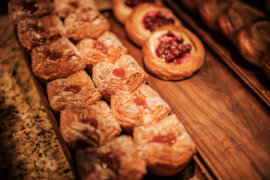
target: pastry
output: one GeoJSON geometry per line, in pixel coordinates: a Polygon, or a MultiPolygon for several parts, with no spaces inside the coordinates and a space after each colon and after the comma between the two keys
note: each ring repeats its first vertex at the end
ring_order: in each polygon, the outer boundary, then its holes
{"type": "Polygon", "coordinates": [[[261,67],[262,63],[262,59],[267,47],[267,44],[269,47],[270,41],[270,21],[264,20],[263,21],[259,21],[241,30],[237,37],[238,45],[238,49],[241,54],[245,59],[251,63],[260,67],[261,67]]]}
{"type": "Polygon", "coordinates": [[[147,2],[152,3],[154,3],[158,5],[162,5],[162,1],[160,0],[113,0],[113,5],[112,7],[113,13],[115,17],[119,22],[124,23],[125,21],[132,12],[135,7],[141,3],[147,2]]]}
{"type": "Polygon", "coordinates": [[[80,71],[80,72],[75,73],[70,76],[66,78],[60,78],[47,83],[47,92],[49,103],[53,110],[58,111],[62,110],[66,108],[75,108],[86,107],[94,103],[100,99],[101,99],[101,95],[100,94],[94,86],[91,79],[88,74],[84,71],[80,71]]]}
{"type": "Polygon", "coordinates": [[[152,4],[148,3],[142,3],[136,7],[125,23],[125,27],[128,37],[136,44],[140,46],[142,46],[146,39],[150,36],[152,32],[156,30],[156,29],[165,25],[172,24],[179,27],[183,25],[181,23],[179,20],[172,12],[172,11],[165,7],[152,4]]]}
{"type": "Polygon", "coordinates": [[[10,0],[8,4],[8,8],[9,16],[10,21],[17,25],[19,21],[27,17],[39,18],[45,15],[51,14],[53,12],[53,8],[52,4],[50,0],[38,0],[40,1],[34,0],[10,0]]]}
{"type": "Polygon", "coordinates": [[[187,29],[183,27],[176,27],[172,25],[168,25],[161,28],[155,31],[149,38],[144,45],[142,49],[143,56],[146,69],[158,77],[165,80],[178,80],[183,79],[189,77],[201,67],[204,61],[205,52],[203,45],[196,35],[195,35],[187,29]]]}
{"type": "Polygon", "coordinates": [[[267,77],[270,79],[270,43],[269,45],[268,43],[267,48],[265,51],[264,56],[262,62],[262,67],[267,77]]]}
{"type": "Polygon", "coordinates": [[[131,133],[134,127],[146,124],[150,124],[158,121],[166,117],[170,112],[170,108],[159,96],[150,86],[143,84],[133,92],[127,91],[120,91],[115,94],[111,96],[111,109],[113,114],[116,118],[120,125],[127,133],[131,133]]]}
{"type": "Polygon", "coordinates": [[[66,30],[66,35],[67,37],[77,41],[83,39],[89,38],[93,38],[96,39],[106,31],[110,29],[110,25],[108,21],[102,14],[97,11],[93,10],[86,10],[82,11],[77,11],[68,15],[65,20],[64,23],[66,30]]]}
{"type": "Polygon", "coordinates": [[[239,1],[234,1],[236,2],[232,3],[230,7],[221,14],[218,20],[219,25],[224,35],[231,41],[236,44],[237,44],[236,39],[237,34],[245,27],[246,27],[258,20],[264,18],[264,14],[256,9],[250,6],[239,1]]]}
{"type": "Polygon", "coordinates": [[[110,101],[110,96],[118,91],[123,90],[128,90],[133,91],[142,84],[146,82],[147,75],[142,68],[141,68],[133,57],[129,55],[122,55],[114,64],[106,62],[101,62],[97,64],[93,67],[93,76],[92,74],[93,81],[97,88],[106,100],[110,101]]]}
{"type": "Polygon", "coordinates": [[[102,146],[97,148],[89,148],[82,150],[77,151],[76,156],[76,160],[79,173],[82,180],[96,180],[100,179],[121,180],[139,180],[143,178],[144,174],[146,174],[146,166],[140,155],[138,153],[131,137],[123,135],[118,137],[102,146]]]}
{"type": "Polygon", "coordinates": [[[231,5],[230,4],[235,0],[202,0],[202,1],[198,6],[199,13],[201,18],[206,25],[213,30],[217,31],[219,30],[218,21],[217,23],[220,14],[227,8],[231,5]]]}
{"type": "Polygon", "coordinates": [[[50,42],[35,48],[33,50],[31,53],[31,64],[33,72],[36,76],[41,78],[45,80],[53,80],[59,78],[64,78],[76,72],[83,70],[85,66],[85,63],[76,47],[66,38],[61,38],[57,40],[52,42],[50,42]]]}
{"type": "Polygon", "coordinates": [[[94,0],[54,0],[54,6],[55,10],[58,14],[60,17],[65,18],[71,13],[74,13],[75,11],[88,10],[97,10],[97,8],[94,0]]]}
{"type": "Polygon", "coordinates": [[[170,176],[175,174],[179,172],[189,163],[193,156],[196,152],[195,146],[191,139],[187,133],[183,125],[175,115],[170,115],[164,119],[154,124],[146,125],[134,128],[133,138],[134,136],[134,141],[138,150],[142,155],[146,162],[147,166],[152,173],[162,176],[170,176]]]}
{"type": "Polygon", "coordinates": [[[77,149],[88,146],[98,146],[103,144],[111,140],[117,136],[121,133],[121,129],[118,123],[114,117],[113,117],[110,109],[106,102],[102,101],[98,101],[93,104],[83,108],[79,108],[67,109],[62,110],[60,114],[60,131],[66,143],[73,149],[77,149]]]}
{"type": "Polygon", "coordinates": [[[92,67],[99,62],[113,62],[123,54],[125,54],[129,51],[127,49],[121,42],[114,33],[107,31],[96,40],[90,39],[84,39],[80,41],[77,45],[78,50],[82,53],[82,57],[85,61],[88,72],[91,73],[92,71],[92,67]]]}
{"type": "Polygon", "coordinates": [[[186,7],[185,8],[192,12],[195,12],[193,13],[197,12],[198,8],[199,5],[202,0],[181,0],[182,5],[186,7]]]}
{"type": "Polygon", "coordinates": [[[56,16],[54,15],[47,15],[40,18],[26,17],[25,18],[20,20],[17,25],[17,30],[18,38],[22,46],[29,50],[31,50],[35,47],[44,44],[46,40],[55,40],[65,35],[65,30],[63,24],[60,19],[56,16]]]}

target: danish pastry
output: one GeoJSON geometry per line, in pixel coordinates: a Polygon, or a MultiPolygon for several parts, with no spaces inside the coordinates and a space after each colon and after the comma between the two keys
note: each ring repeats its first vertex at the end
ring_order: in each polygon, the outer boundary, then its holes
{"type": "Polygon", "coordinates": [[[123,180],[139,180],[143,178],[144,174],[146,174],[146,167],[145,163],[141,157],[138,153],[131,137],[123,135],[118,137],[102,146],[97,148],[89,148],[82,150],[77,151],[76,156],[76,160],[78,169],[82,180],[95,180],[100,179],[123,180]]]}
{"type": "Polygon", "coordinates": [[[141,68],[133,57],[129,55],[122,55],[114,64],[105,62],[101,62],[97,64],[93,67],[93,76],[92,74],[93,81],[97,88],[106,100],[110,101],[110,96],[118,91],[123,90],[128,90],[133,91],[142,84],[146,82],[147,75],[142,68],[141,68]]]}
{"type": "Polygon", "coordinates": [[[36,76],[41,78],[45,80],[51,80],[59,78],[63,78],[68,76],[76,72],[83,70],[85,66],[85,61],[81,58],[80,53],[74,45],[66,38],[60,38],[58,40],[44,44],[44,45],[34,48],[31,54],[31,64],[33,72],[36,76]]]}
{"type": "Polygon", "coordinates": [[[142,46],[146,39],[150,36],[152,32],[161,27],[165,25],[172,24],[179,27],[183,25],[181,23],[179,20],[172,12],[172,11],[165,7],[156,5],[149,3],[142,3],[135,8],[125,23],[125,27],[128,37],[136,44],[140,46],[142,46]]]}
{"type": "Polygon", "coordinates": [[[236,1],[232,3],[230,7],[221,14],[218,20],[219,25],[224,35],[231,41],[236,44],[237,44],[236,39],[238,38],[235,38],[237,35],[243,28],[248,26],[257,20],[265,18],[263,13],[252,7],[246,4],[239,1],[236,1]]]}
{"type": "Polygon", "coordinates": [[[109,107],[106,102],[102,101],[98,101],[93,104],[83,108],[73,109],[66,109],[61,111],[60,116],[60,131],[66,143],[73,149],[78,149],[89,145],[94,146],[98,146],[103,144],[111,140],[117,136],[121,133],[121,129],[116,119],[112,116],[111,111],[109,107]]]}
{"type": "Polygon", "coordinates": [[[154,124],[146,125],[134,128],[134,141],[138,150],[144,158],[146,162],[147,166],[152,173],[162,176],[170,176],[175,174],[181,171],[189,162],[192,158],[196,151],[195,146],[188,134],[187,134],[183,125],[175,115],[170,115],[164,119],[154,124]]]}
{"type": "Polygon", "coordinates": [[[114,33],[107,31],[96,40],[90,39],[84,39],[80,41],[77,45],[78,50],[82,53],[82,57],[85,61],[88,72],[92,73],[92,67],[99,62],[113,62],[123,54],[125,54],[128,52],[127,49],[121,42],[114,33]]]}
{"type": "Polygon", "coordinates": [[[170,108],[159,96],[150,86],[143,84],[137,89],[133,92],[127,91],[120,91],[115,94],[111,96],[111,109],[113,114],[116,118],[120,125],[126,132],[131,133],[134,127],[142,125],[156,122],[166,117],[170,112],[170,108]]]}
{"type": "Polygon", "coordinates": [[[77,41],[82,39],[91,38],[95,39],[97,38],[106,31],[110,29],[110,25],[108,21],[102,14],[97,11],[93,10],[86,10],[82,11],[77,11],[68,15],[65,20],[64,23],[66,30],[66,35],[67,37],[77,41]]]}
{"type": "Polygon", "coordinates": [[[75,73],[70,76],[66,78],[61,78],[47,83],[47,93],[50,105],[51,106],[53,110],[58,111],[62,110],[66,108],[75,108],[86,107],[92,104],[101,99],[101,96],[94,86],[91,79],[88,74],[84,71],[80,71],[80,72],[75,73]]]}
{"type": "Polygon", "coordinates": [[[191,32],[187,29],[183,27],[176,27],[172,25],[168,25],[157,30],[152,34],[143,46],[142,51],[144,59],[144,63],[147,70],[162,79],[167,80],[178,80],[183,79],[189,77],[203,65],[205,53],[204,48],[200,40],[191,32]]]}
{"type": "Polygon", "coordinates": [[[134,7],[136,7],[138,4],[146,2],[158,4],[156,5],[162,5],[162,1],[160,0],[113,0],[113,5],[112,7],[113,13],[116,18],[119,22],[124,23],[125,21],[132,12],[134,7]]]}
{"type": "Polygon", "coordinates": [[[203,21],[207,26],[213,30],[218,31],[219,29],[218,23],[218,19],[220,15],[224,10],[230,6],[230,4],[235,0],[204,0],[199,4],[198,8],[200,16],[203,21]]]}
{"type": "Polygon", "coordinates": [[[260,67],[261,67],[262,63],[262,59],[267,47],[267,44],[269,47],[270,41],[270,21],[265,20],[263,21],[259,21],[246,28],[245,28],[241,31],[240,32],[237,37],[238,39],[238,49],[241,54],[245,59],[251,63],[260,67]]]}
{"type": "Polygon", "coordinates": [[[88,10],[97,10],[97,8],[94,0],[54,0],[54,6],[55,10],[58,14],[60,17],[65,18],[71,13],[74,13],[75,11],[88,10]]]}

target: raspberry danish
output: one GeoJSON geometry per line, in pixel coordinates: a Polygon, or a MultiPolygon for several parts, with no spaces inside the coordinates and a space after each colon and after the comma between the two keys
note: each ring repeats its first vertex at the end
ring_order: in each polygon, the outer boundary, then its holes
{"type": "Polygon", "coordinates": [[[61,78],[47,83],[47,93],[50,105],[51,106],[53,110],[58,111],[62,110],[66,108],[75,108],[86,107],[92,104],[101,99],[101,95],[94,86],[91,79],[88,74],[84,71],[80,71],[80,72],[75,73],[70,76],[66,78],[61,78]]]}
{"type": "Polygon", "coordinates": [[[125,21],[132,12],[135,7],[141,3],[147,2],[150,3],[154,3],[158,5],[162,5],[162,1],[160,0],[113,0],[113,11],[114,15],[119,22],[124,23],[125,21]]]}
{"type": "Polygon", "coordinates": [[[180,21],[172,12],[172,11],[165,7],[152,4],[148,3],[142,3],[136,7],[125,23],[125,28],[129,38],[136,44],[140,46],[142,46],[145,41],[156,29],[169,24],[172,24],[179,27],[182,26],[182,25],[180,21]]]}
{"type": "Polygon", "coordinates": [[[93,104],[83,108],[67,109],[61,111],[60,118],[60,131],[66,143],[73,149],[77,149],[91,145],[92,146],[98,146],[103,144],[111,140],[117,136],[121,133],[121,129],[118,123],[114,117],[113,117],[110,109],[106,102],[102,101],[98,101],[93,104]]]}
{"type": "Polygon", "coordinates": [[[84,39],[80,41],[77,45],[78,50],[82,53],[82,57],[85,61],[88,72],[91,73],[92,71],[92,67],[99,62],[115,62],[122,54],[126,54],[128,51],[127,49],[121,42],[114,33],[107,31],[96,40],[90,39],[84,39]]]}
{"type": "Polygon", "coordinates": [[[93,73],[92,77],[95,85],[100,92],[106,100],[110,101],[110,96],[118,91],[122,90],[126,90],[133,91],[142,84],[146,82],[147,75],[142,68],[141,68],[133,57],[129,55],[122,55],[114,64],[106,62],[102,62],[95,65],[93,69],[93,73]]]}
{"type": "Polygon", "coordinates": [[[33,72],[36,76],[41,78],[45,80],[51,80],[59,78],[64,78],[76,72],[83,70],[85,67],[85,63],[76,47],[66,38],[61,38],[57,40],[43,45],[35,48],[33,50],[31,53],[31,64],[33,72]]]}
{"type": "Polygon", "coordinates": [[[111,109],[113,114],[116,118],[120,125],[126,132],[131,133],[134,127],[146,124],[150,124],[158,121],[166,117],[170,112],[170,108],[150,86],[143,84],[133,92],[127,91],[120,91],[115,94],[111,96],[111,109]]]}
{"type": "Polygon", "coordinates": [[[155,75],[160,78],[166,80],[180,80],[189,77],[201,67],[204,61],[205,52],[203,45],[196,35],[195,35],[187,29],[183,27],[176,27],[172,25],[168,25],[157,30],[151,35],[144,45],[142,49],[144,59],[144,63],[147,70],[155,75]]]}
{"type": "Polygon", "coordinates": [[[82,180],[97,180],[101,179],[120,180],[138,180],[143,179],[144,174],[146,174],[146,166],[144,161],[138,153],[131,137],[123,135],[118,137],[102,146],[97,148],[89,148],[82,150],[77,151],[76,155],[76,159],[78,170],[82,180]]]}
{"type": "Polygon", "coordinates": [[[137,148],[144,158],[146,162],[147,166],[152,173],[162,176],[170,176],[175,174],[179,172],[189,163],[193,156],[196,152],[195,146],[191,139],[187,133],[183,125],[175,115],[171,115],[156,123],[138,127],[135,128],[133,136],[137,148]]]}

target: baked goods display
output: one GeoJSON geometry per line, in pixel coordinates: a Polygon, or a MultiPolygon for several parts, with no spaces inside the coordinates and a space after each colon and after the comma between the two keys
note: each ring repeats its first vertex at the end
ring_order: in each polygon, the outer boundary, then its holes
{"type": "Polygon", "coordinates": [[[135,7],[141,3],[147,2],[149,3],[153,3],[158,5],[162,5],[162,1],[160,0],[113,0],[113,4],[112,9],[115,17],[119,22],[124,23],[128,17],[132,12],[135,7]]]}
{"type": "MultiPolygon", "coordinates": [[[[149,165],[148,169],[153,167],[142,155],[132,137],[133,129],[142,126],[155,126],[162,127],[158,123],[172,118],[178,121],[175,126],[176,136],[180,136],[178,131],[185,134],[180,122],[171,112],[170,107],[162,99],[147,83],[148,76],[142,68],[133,57],[129,55],[127,49],[113,32],[109,31],[110,23],[97,9],[93,1],[83,0],[46,1],[22,0],[20,4],[12,0],[10,4],[10,14],[17,25],[17,32],[21,45],[26,47],[31,56],[31,66],[34,74],[46,88],[49,105],[59,118],[60,134],[70,149],[76,153],[76,163],[81,179],[142,179],[147,172],[146,161],[149,165]],[[26,2],[37,8],[33,12],[24,7],[26,2]],[[44,12],[40,9],[46,2],[50,8],[44,12]],[[23,12],[26,16],[18,16],[19,11],[23,12]],[[126,132],[130,135],[120,135],[126,132]]],[[[147,20],[148,31],[152,33],[158,28],[167,24],[175,24],[174,28],[182,25],[169,9],[159,6],[147,4],[134,8],[148,7],[144,18],[154,19],[157,23],[150,26],[152,20],[147,20]]],[[[165,163],[166,171],[161,167],[161,172],[153,170],[155,174],[164,176],[176,174],[191,160],[196,150],[190,151],[183,150],[188,154],[182,155],[184,159],[171,166],[165,163]]],[[[189,31],[185,31],[185,42],[191,43],[189,31]]],[[[191,48],[199,48],[196,40],[192,39],[191,48]]],[[[142,1],[125,1],[125,3],[136,4],[142,1]]],[[[196,53],[193,49],[189,49],[191,55],[195,57],[196,53]]],[[[185,150],[187,145],[180,142],[185,150]]],[[[159,151],[160,156],[165,152],[159,151]]],[[[159,167],[156,163],[154,169],[159,167]]],[[[137,138],[139,145],[141,140],[137,138]]],[[[181,147],[180,152],[184,153],[181,147]]]]}
{"type": "Polygon", "coordinates": [[[143,157],[146,161],[147,166],[150,170],[152,172],[161,176],[168,176],[173,175],[181,171],[190,160],[195,152],[195,146],[189,136],[186,132],[184,126],[180,122],[178,118],[174,115],[170,115],[164,119],[154,124],[146,125],[134,128],[134,140],[137,146],[138,151],[141,152],[143,157]]]}
{"type": "Polygon", "coordinates": [[[128,18],[125,23],[125,28],[128,36],[133,42],[139,46],[142,46],[147,39],[156,29],[169,24],[172,24],[178,27],[182,26],[182,24],[178,18],[174,15],[172,11],[167,8],[163,6],[160,6],[149,3],[142,3],[136,7],[128,18]]]}
{"type": "Polygon", "coordinates": [[[167,116],[170,112],[170,108],[159,96],[150,86],[143,84],[133,92],[127,91],[120,91],[115,94],[111,96],[111,109],[113,114],[120,125],[127,133],[132,133],[134,127],[140,126],[146,124],[151,124],[159,121],[167,116]]]}
{"type": "Polygon", "coordinates": [[[192,32],[187,29],[183,27],[176,27],[172,25],[168,25],[161,28],[157,30],[151,35],[143,46],[142,51],[144,58],[144,63],[147,70],[162,79],[169,80],[178,80],[183,79],[189,77],[201,67],[204,61],[205,52],[202,44],[200,40],[192,32]]]}

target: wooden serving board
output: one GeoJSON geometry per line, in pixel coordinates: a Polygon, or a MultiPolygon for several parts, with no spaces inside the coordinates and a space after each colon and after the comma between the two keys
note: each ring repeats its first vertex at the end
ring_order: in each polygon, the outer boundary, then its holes
{"type": "Polygon", "coordinates": [[[270,81],[263,72],[262,69],[258,68],[244,60],[239,53],[234,45],[230,42],[220,33],[212,31],[203,24],[199,16],[195,14],[193,16],[180,8],[180,3],[178,4],[173,0],[166,0],[166,5],[174,11],[184,23],[198,35],[220,58],[222,60],[228,65],[254,93],[263,101],[270,107],[270,81]]]}
{"type": "MultiPolygon", "coordinates": [[[[205,46],[206,52],[205,63],[199,72],[189,79],[181,81],[164,81],[154,76],[150,76],[148,82],[163,98],[171,107],[185,126],[197,146],[198,154],[210,169],[211,172],[219,179],[270,179],[270,119],[269,108],[259,100],[254,95],[249,89],[224,63],[205,46]]],[[[105,13],[106,17],[110,20],[112,26],[111,30],[115,33],[128,49],[130,54],[143,66],[142,59],[141,49],[134,45],[128,39],[123,27],[112,17],[110,13],[105,13]]]]}

